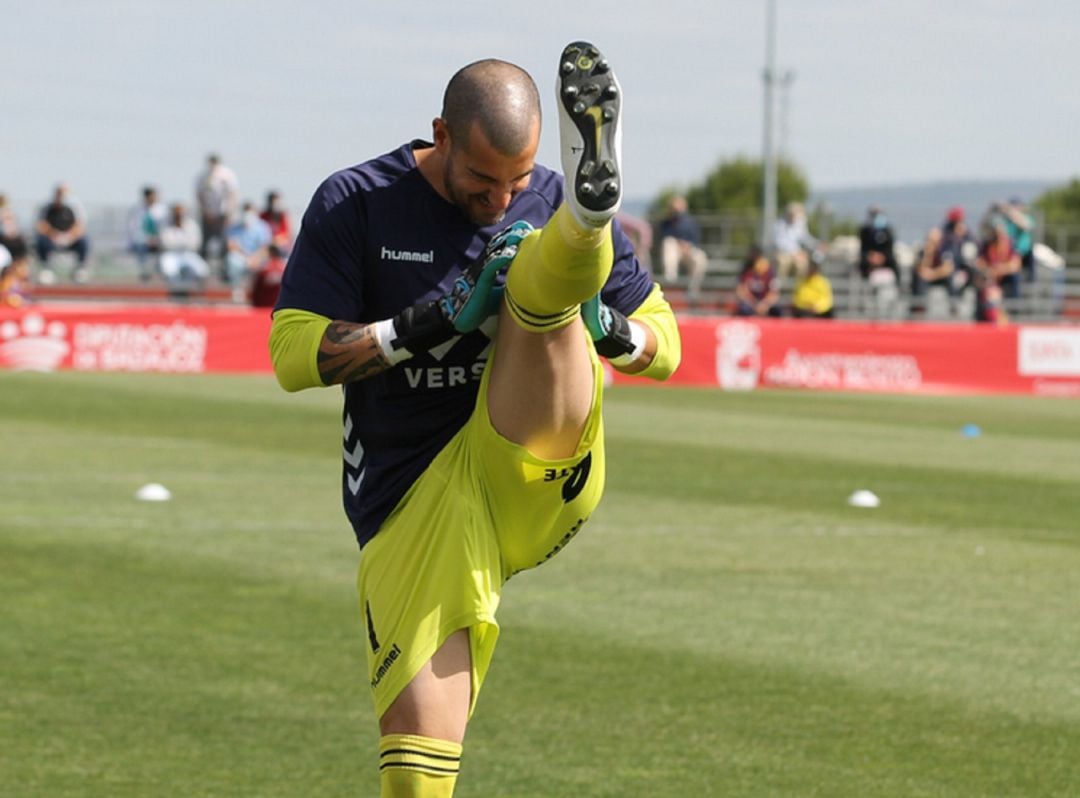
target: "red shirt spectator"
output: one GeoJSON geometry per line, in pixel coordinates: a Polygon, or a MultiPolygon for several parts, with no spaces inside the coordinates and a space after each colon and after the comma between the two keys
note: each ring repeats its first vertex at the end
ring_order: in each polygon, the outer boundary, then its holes
{"type": "Polygon", "coordinates": [[[261,219],[269,225],[273,243],[279,247],[284,254],[290,250],[292,241],[290,217],[281,202],[280,194],[276,191],[271,191],[267,194],[265,207],[259,215],[261,219]]]}
{"type": "Polygon", "coordinates": [[[251,291],[251,304],[255,307],[274,307],[277,301],[287,261],[280,250],[275,244],[270,246],[270,256],[265,263],[254,275],[251,291]]]}
{"type": "Polygon", "coordinates": [[[754,248],[746,259],[735,290],[737,303],[736,314],[742,316],[780,316],[778,279],[769,259],[763,252],[754,248]]]}

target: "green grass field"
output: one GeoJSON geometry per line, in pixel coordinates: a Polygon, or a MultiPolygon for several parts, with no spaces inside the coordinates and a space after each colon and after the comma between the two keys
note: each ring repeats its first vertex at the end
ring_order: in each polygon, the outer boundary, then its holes
{"type": "MultiPolygon", "coordinates": [[[[618,388],[606,395],[610,487],[587,530],[548,566],[517,576],[504,592],[500,646],[467,741],[457,796],[1080,796],[1080,402],[1007,398],[930,398],[618,388]],[[850,508],[845,498],[860,487],[879,494],[880,509],[850,508]],[[964,424],[979,424],[980,438],[961,435],[964,424]]],[[[268,378],[0,373],[0,663],[0,796],[376,796],[376,728],[362,671],[365,637],[354,596],[356,548],[339,506],[339,394],[332,390],[287,396],[268,378]],[[137,502],[133,493],[147,482],[163,482],[174,494],[168,503],[137,502]]]]}

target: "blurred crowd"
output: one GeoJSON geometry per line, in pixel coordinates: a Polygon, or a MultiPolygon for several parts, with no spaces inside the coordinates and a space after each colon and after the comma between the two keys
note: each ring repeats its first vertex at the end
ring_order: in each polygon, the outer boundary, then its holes
{"type": "MultiPolygon", "coordinates": [[[[183,200],[163,203],[157,186],[143,185],[125,220],[125,245],[135,262],[140,281],[163,280],[172,295],[201,291],[212,277],[230,287],[233,300],[263,307],[274,306],[293,237],[293,226],[279,191],[267,190],[263,205],[241,199],[237,174],[216,154],[210,154],[194,180],[193,207],[183,200]]],[[[70,281],[83,284],[89,280],[91,243],[87,228],[85,208],[66,183],[56,185],[49,200],[42,205],[29,229],[22,228],[5,194],[0,196],[0,306],[18,306],[28,301],[36,284],[49,285],[57,282],[56,255],[68,252],[70,281]],[[32,269],[31,255],[37,261],[32,269]]]]}
{"type": "MultiPolygon", "coordinates": [[[[922,318],[1004,322],[1008,300],[1020,298],[1026,284],[1034,281],[1038,248],[1035,219],[1021,198],[993,203],[973,225],[962,207],[948,208],[941,223],[930,230],[903,271],[897,260],[901,250],[885,210],[872,205],[856,236],[825,242],[810,234],[805,208],[799,203],[787,204],[765,247],[754,247],[745,255],[732,292],[731,311],[739,316],[833,318],[835,310],[833,286],[823,267],[826,259],[846,261],[860,288],[863,315],[878,318],[901,318],[901,303],[910,302],[922,318]]],[[[241,198],[237,174],[216,154],[210,154],[194,179],[191,205],[179,200],[163,203],[157,186],[143,185],[125,219],[125,243],[142,281],[162,280],[173,295],[198,293],[212,279],[230,288],[233,301],[268,307],[274,305],[295,231],[279,191],[268,190],[261,205],[241,198]]],[[[0,195],[0,305],[17,306],[29,301],[35,284],[49,285],[57,280],[56,254],[67,253],[71,281],[87,282],[91,247],[84,208],[66,184],[58,184],[38,212],[31,228],[23,230],[6,196],[0,195]]],[[[710,260],[703,245],[701,227],[682,196],[673,195],[656,225],[624,214],[619,220],[641,257],[664,286],[685,286],[689,306],[700,305],[710,260]]]]}
{"type": "MultiPolygon", "coordinates": [[[[948,209],[940,225],[930,229],[917,252],[910,277],[909,293],[922,310],[925,317],[933,319],[963,318],[998,323],[1006,321],[1005,299],[1020,299],[1023,284],[1033,282],[1035,277],[1035,242],[1036,220],[1020,197],[991,204],[975,225],[969,225],[965,209],[957,205],[948,209]]],[[[859,236],[859,269],[882,316],[896,315],[889,309],[899,301],[901,276],[896,261],[896,242],[887,218],[882,208],[871,207],[859,236]]]]}
{"type": "MultiPolygon", "coordinates": [[[[732,312],[741,316],[815,318],[834,317],[833,285],[822,266],[827,261],[843,264],[856,280],[862,315],[886,320],[904,317],[903,302],[919,317],[934,320],[971,320],[998,323],[1006,322],[1008,301],[1018,299],[1035,279],[1037,262],[1056,272],[1056,293],[1064,295],[1064,261],[1036,240],[1036,219],[1021,197],[992,203],[977,221],[970,225],[964,207],[950,207],[914,250],[897,242],[892,225],[883,207],[870,206],[856,236],[823,241],[811,235],[804,206],[790,202],[776,223],[766,247],[754,247],[745,255],[733,291],[732,312]],[[907,269],[900,269],[899,253],[911,254],[907,269]]],[[[709,260],[702,246],[700,226],[688,212],[685,199],[674,195],[657,227],[659,237],[657,278],[667,285],[685,285],[690,307],[700,302],[709,260]]]]}

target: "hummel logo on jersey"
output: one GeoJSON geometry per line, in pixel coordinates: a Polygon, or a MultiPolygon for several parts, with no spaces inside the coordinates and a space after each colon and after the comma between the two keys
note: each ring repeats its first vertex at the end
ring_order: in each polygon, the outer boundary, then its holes
{"type": "Polygon", "coordinates": [[[383,660],[372,679],[370,684],[372,689],[376,688],[386,674],[402,654],[400,647],[395,642],[392,646],[389,652],[383,660]]]}
{"type": "Polygon", "coordinates": [[[381,249],[381,260],[386,261],[402,261],[428,263],[434,263],[434,250],[430,250],[426,252],[422,252],[403,250],[392,250],[384,246],[381,249]]]}

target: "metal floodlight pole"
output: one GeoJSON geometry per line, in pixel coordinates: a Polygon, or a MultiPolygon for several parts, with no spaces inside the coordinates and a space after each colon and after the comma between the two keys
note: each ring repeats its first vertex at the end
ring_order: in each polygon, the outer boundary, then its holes
{"type": "Polygon", "coordinates": [[[763,153],[763,178],[764,182],[762,215],[761,246],[769,253],[772,249],[772,232],[775,225],[777,205],[777,163],[774,133],[775,85],[777,80],[776,55],[776,4],[775,0],[766,0],[766,65],[763,72],[764,88],[763,153]]]}
{"type": "Polygon", "coordinates": [[[777,114],[778,118],[777,126],[778,130],[776,149],[778,162],[782,161],[788,155],[788,150],[791,89],[796,77],[795,71],[787,68],[778,78],[779,88],[778,103],[779,109],[777,114]]]}

